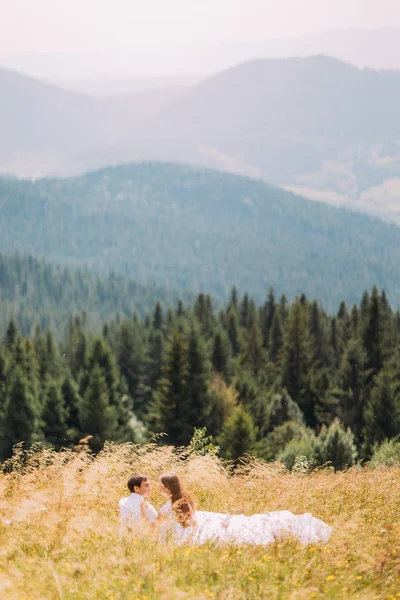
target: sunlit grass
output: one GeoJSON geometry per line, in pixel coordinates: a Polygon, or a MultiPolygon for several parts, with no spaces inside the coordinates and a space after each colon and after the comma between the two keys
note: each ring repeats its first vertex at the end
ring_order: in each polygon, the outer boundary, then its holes
{"type": "MultiPolygon", "coordinates": [[[[130,445],[109,446],[96,459],[84,453],[44,451],[33,456],[24,471],[0,476],[0,598],[13,599],[155,599],[188,598],[192,599],[313,598],[400,598],[400,468],[356,469],[343,473],[324,471],[304,476],[287,473],[280,465],[251,461],[234,476],[229,476],[217,458],[212,456],[192,456],[184,461],[170,448],[149,445],[141,448],[130,445]],[[333,536],[326,545],[303,547],[289,540],[265,547],[227,546],[176,547],[171,543],[161,544],[148,529],[133,539],[119,539],[118,498],[127,494],[126,479],[135,471],[145,471],[154,482],[163,471],[172,469],[179,473],[201,509],[250,514],[286,508],[295,513],[310,512],[335,528],[333,536]]],[[[164,501],[155,490],[150,500],[158,508],[164,501]]]]}

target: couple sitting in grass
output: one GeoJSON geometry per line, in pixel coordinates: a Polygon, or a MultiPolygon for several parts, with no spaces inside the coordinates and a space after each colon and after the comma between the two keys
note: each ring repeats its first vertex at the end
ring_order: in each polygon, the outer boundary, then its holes
{"type": "Polygon", "coordinates": [[[276,511],[248,516],[241,514],[233,515],[196,510],[193,500],[184,489],[178,476],[173,473],[165,473],[160,477],[159,492],[169,500],[158,511],[145,499],[151,494],[150,481],[146,475],[133,475],[128,481],[130,496],[122,498],[119,503],[122,526],[140,527],[145,520],[160,528],[160,533],[164,538],[168,531],[177,544],[190,543],[200,544],[210,541],[219,543],[224,542],[239,544],[243,543],[259,545],[266,545],[285,537],[293,538],[304,544],[327,542],[333,529],[310,514],[296,515],[288,511],[276,511]]]}

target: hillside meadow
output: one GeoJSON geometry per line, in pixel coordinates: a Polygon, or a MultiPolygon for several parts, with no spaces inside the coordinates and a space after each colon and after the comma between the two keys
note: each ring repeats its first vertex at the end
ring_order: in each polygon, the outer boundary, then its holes
{"type": "Polygon", "coordinates": [[[25,455],[17,450],[0,479],[0,598],[9,600],[136,599],[145,600],[178,598],[231,600],[235,599],[368,598],[394,599],[400,597],[400,524],[398,519],[400,500],[400,468],[354,468],[346,472],[334,472],[328,468],[309,474],[287,472],[282,465],[247,458],[232,476],[227,465],[212,455],[200,456],[153,444],[143,445],[108,445],[95,457],[84,451],[54,451],[37,449],[25,455]],[[310,512],[334,527],[333,537],[326,545],[303,547],[289,539],[266,547],[230,546],[175,547],[171,542],[160,543],[149,528],[134,538],[119,539],[118,498],[127,494],[126,479],[135,471],[147,473],[154,484],[151,502],[158,508],[163,502],[156,485],[159,475],[166,470],[174,470],[182,476],[189,492],[196,498],[198,507],[206,510],[248,514],[284,509],[297,513],[310,512]]]}

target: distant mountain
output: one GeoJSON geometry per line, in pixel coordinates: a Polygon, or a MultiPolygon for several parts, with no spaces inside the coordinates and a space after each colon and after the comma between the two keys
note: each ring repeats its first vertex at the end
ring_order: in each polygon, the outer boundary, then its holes
{"type": "Polygon", "coordinates": [[[143,286],[134,281],[112,273],[106,276],[100,277],[86,268],[60,267],[29,256],[25,257],[0,254],[0,335],[4,332],[10,319],[15,319],[23,335],[30,335],[38,323],[42,329],[50,328],[63,335],[69,316],[85,311],[87,315],[87,325],[92,328],[100,326],[105,319],[113,317],[117,314],[131,316],[135,311],[140,318],[153,309],[154,304],[159,300],[166,306],[176,306],[179,297],[185,302],[191,302],[192,296],[187,293],[178,294],[176,290],[163,286],[143,286]]]}
{"type": "Polygon", "coordinates": [[[301,58],[251,61],[219,74],[190,89],[164,110],[158,124],[158,131],[173,133],[175,139],[192,140],[197,146],[197,151],[219,162],[222,168],[230,161],[236,163],[238,170],[248,167],[257,168],[262,177],[277,184],[319,182],[321,187],[344,189],[352,193],[379,183],[387,177],[400,174],[400,123],[397,117],[400,100],[400,72],[381,72],[362,70],[328,57],[318,56],[305,59],[301,58]]]}
{"type": "Polygon", "coordinates": [[[256,60],[245,63],[209,78],[196,86],[159,89],[101,99],[71,93],[7,71],[0,71],[0,130],[4,133],[0,141],[0,171],[28,176],[47,174],[68,175],[101,166],[139,160],[179,161],[259,177],[278,185],[286,186],[317,199],[349,205],[353,208],[400,220],[400,123],[397,112],[400,101],[400,72],[363,70],[329,57],[315,56],[307,58],[256,60]],[[386,187],[388,180],[395,182],[388,195],[386,187]]]}
{"type": "MultiPolygon", "coordinates": [[[[319,31],[309,34],[294,37],[284,38],[233,41],[209,48],[209,52],[215,55],[222,55],[227,62],[222,66],[223,70],[230,64],[248,61],[257,58],[307,57],[313,55],[327,55],[355,65],[361,68],[368,68],[380,70],[400,70],[400,27],[382,27],[382,28],[360,29],[355,28],[319,31]]],[[[211,61],[204,65],[204,69],[211,61]]]]}
{"type": "Polygon", "coordinates": [[[198,77],[153,77],[131,78],[104,77],[81,79],[61,79],[56,77],[48,82],[60,87],[78,93],[101,97],[113,96],[123,94],[135,94],[139,92],[146,92],[159,89],[182,89],[190,85],[194,85],[199,82],[202,78],[198,77]]]}
{"type": "Polygon", "coordinates": [[[119,274],[132,277],[139,283],[173,286],[193,292],[207,291],[222,299],[227,298],[232,285],[255,296],[258,302],[264,298],[269,286],[273,285],[277,293],[285,293],[292,297],[303,292],[324,303],[325,308],[332,309],[341,301],[357,302],[363,290],[376,284],[388,292],[390,301],[395,304],[400,303],[400,228],[363,215],[311,202],[257,180],[206,170],[201,170],[175,164],[141,163],[110,168],[69,179],[45,179],[32,182],[0,179],[0,252],[30,253],[57,262],[85,265],[101,274],[113,269],[119,274]]]}
{"type": "Polygon", "coordinates": [[[110,149],[109,154],[114,154],[119,161],[118,145],[123,140],[133,138],[139,126],[143,132],[143,124],[167,103],[175,99],[185,88],[177,86],[144,91],[134,94],[123,94],[105,98],[96,98],[64,90],[52,85],[44,83],[18,73],[0,68],[0,173],[13,174],[35,177],[51,173],[64,173],[86,169],[91,162],[86,156],[94,157],[94,163],[101,164],[101,159],[96,159],[96,149],[110,149]]]}

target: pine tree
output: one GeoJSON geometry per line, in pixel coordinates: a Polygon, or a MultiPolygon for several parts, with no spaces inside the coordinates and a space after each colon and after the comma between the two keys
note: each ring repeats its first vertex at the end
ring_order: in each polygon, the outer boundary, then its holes
{"type": "Polygon", "coordinates": [[[11,320],[8,325],[5,336],[5,345],[10,349],[12,349],[16,343],[20,338],[20,334],[18,329],[14,321],[15,320],[11,320]]]}
{"type": "Polygon", "coordinates": [[[217,330],[214,336],[212,354],[212,363],[213,369],[221,375],[227,383],[229,383],[231,374],[231,347],[225,333],[220,330],[217,330]]]}
{"type": "Polygon", "coordinates": [[[319,436],[318,452],[319,456],[319,463],[323,464],[329,461],[333,466],[337,470],[354,465],[357,455],[357,449],[354,441],[354,437],[350,429],[344,429],[339,419],[335,419],[328,429],[324,429],[319,436]]]}
{"type": "Polygon", "coordinates": [[[248,328],[250,324],[250,306],[249,297],[247,293],[246,293],[243,298],[240,308],[240,323],[241,327],[246,328],[248,328]]]}
{"type": "Polygon", "coordinates": [[[145,358],[143,370],[144,372],[143,381],[139,386],[134,400],[135,412],[139,418],[145,418],[149,410],[158,382],[162,376],[162,372],[164,356],[165,340],[164,335],[159,331],[150,332],[145,358]]]}
{"type": "Polygon", "coordinates": [[[42,414],[43,428],[43,432],[46,440],[50,446],[58,449],[68,443],[68,439],[67,412],[65,407],[64,400],[60,386],[54,381],[49,381],[45,390],[45,398],[44,409],[42,414]]]}
{"type": "Polygon", "coordinates": [[[168,443],[175,445],[181,445],[187,443],[187,435],[185,417],[185,399],[187,371],[187,345],[183,334],[176,329],[173,333],[166,353],[165,362],[163,368],[163,376],[159,379],[154,396],[154,400],[150,409],[149,420],[150,425],[155,432],[166,433],[168,443]]]}
{"type": "Polygon", "coordinates": [[[360,323],[360,314],[357,305],[353,305],[350,318],[350,335],[354,337],[358,335],[360,323]]]}
{"type": "Polygon", "coordinates": [[[360,443],[360,437],[363,426],[363,413],[367,396],[367,373],[365,369],[365,362],[364,351],[361,342],[358,337],[352,337],[349,342],[345,352],[343,356],[338,375],[339,393],[339,415],[345,427],[350,427],[354,433],[358,443],[360,443]]]}
{"type": "Polygon", "coordinates": [[[256,438],[254,424],[250,415],[243,407],[239,406],[234,411],[231,417],[226,421],[219,439],[223,456],[231,460],[235,461],[246,454],[251,453],[254,447],[256,438]]]}
{"type": "Polygon", "coordinates": [[[87,369],[87,363],[88,343],[86,334],[83,328],[79,317],[76,317],[70,322],[69,327],[68,338],[66,348],[66,353],[72,376],[77,380],[81,371],[87,369]]]}
{"type": "Polygon", "coordinates": [[[263,344],[265,348],[268,348],[270,339],[270,335],[274,318],[276,311],[277,306],[275,300],[274,291],[272,287],[270,287],[267,300],[264,305],[263,310],[262,332],[263,336],[263,344]]]}
{"type": "Polygon", "coordinates": [[[275,363],[280,357],[283,341],[283,336],[281,322],[280,312],[276,311],[275,312],[270,333],[269,348],[269,360],[275,363]]]}
{"type": "Polygon", "coordinates": [[[67,375],[62,382],[61,391],[66,412],[67,436],[69,441],[73,443],[78,443],[80,436],[80,417],[79,417],[81,410],[82,399],[79,393],[79,389],[77,384],[70,375],[67,375]]]}
{"type": "Polygon", "coordinates": [[[237,290],[236,286],[233,286],[231,290],[231,294],[230,301],[228,305],[228,311],[231,307],[232,308],[236,311],[237,311],[238,303],[238,297],[237,290]]]}
{"type": "Polygon", "coordinates": [[[120,441],[130,441],[132,432],[129,423],[132,414],[129,405],[130,403],[121,384],[122,382],[114,356],[110,348],[102,338],[94,338],[92,342],[92,347],[88,359],[88,373],[83,379],[81,385],[81,394],[84,398],[90,381],[93,376],[93,369],[99,368],[106,384],[110,407],[113,407],[117,422],[117,427],[115,431],[116,438],[120,441]]]}
{"type": "Polygon", "coordinates": [[[374,376],[382,369],[384,358],[384,338],[383,317],[380,302],[379,294],[376,286],[374,286],[369,303],[363,318],[363,343],[367,358],[366,361],[366,368],[371,370],[374,376]]]}
{"type": "Polygon", "coordinates": [[[138,328],[131,320],[125,319],[121,324],[117,332],[115,346],[116,357],[121,376],[126,380],[129,395],[133,400],[133,405],[134,411],[142,412],[141,408],[136,401],[139,387],[144,377],[144,350],[143,337],[139,332],[138,328]]]}
{"type": "Polygon", "coordinates": [[[20,367],[16,367],[11,376],[9,384],[9,389],[5,406],[5,410],[1,437],[2,441],[2,449],[1,453],[3,457],[7,457],[11,455],[12,449],[16,443],[23,442],[26,449],[34,442],[42,440],[40,425],[40,405],[38,399],[24,373],[20,367]]]}
{"type": "Polygon", "coordinates": [[[236,311],[230,310],[228,318],[228,327],[227,331],[229,339],[231,344],[233,356],[237,357],[241,350],[241,346],[239,326],[238,319],[236,311]]]}
{"type": "Polygon", "coordinates": [[[332,351],[329,346],[325,328],[325,324],[323,319],[322,312],[315,300],[311,305],[310,316],[310,325],[311,339],[313,351],[313,366],[320,369],[329,366],[332,362],[332,351]]]}
{"type": "Polygon", "coordinates": [[[163,315],[162,306],[161,302],[158,301],[156,304],[153,317],[153,328],[156,329],[162,329],[163,325],[163,315]]]}
{"type": "Polygon", "coordinates": [[[187,368],[185,381],[184,396],[185,400],[182,407],[184,416],[184,421],[182,429],[182,441],[184,445],[188,444],[193,434],[193,428],[210,427],[209,419],[211,411],[211,396],[210,392],[211,380],[211,365],[208,358],[204,343],[196,329],[192,328],[189,337],[187,355],[187,368]]]}
{"type": "Polygon", "coordinates": [[[284,323],[288,315],[287,300],[285,294],[282,294],[281,299],[280,297],[279,307],[280,315],[282,323],[284,323]]]}
{"type": "Polygon", "coordinates": [[[213,324],[213,319],[211,297],[202,293],[200,293],[197,298],[195,304],[194,309],[194,313],[198,320],[201,325],[201,328],[204,333],[208,334],[211,332],[213,324]]]}
{"type": "Polygon", "coordinates": [[[118,439],[118,420],[115,406],[110,405],[108,389],[105,377],[102,370],[99,365],[95,365],[91,371],[83,399],[80,408],[80,428],[84,436],[91,435],[90,446],[94,452],[100,451],[105,441],[108,440],[122,441],[118,439]]]}
{"type": "Polygon", "coordinates": [[[267,357],[263,345],[263,338],[258,323],[254,321],[247,335],[247,338],[241,358],[241,364],[243,365],[253,373],[254,377],[257,377],[261,375],[265,369],[267,361],[267,357]]]}
{"type": "Polygon", "coordinates": [[[330,346],[333,352],[333,364],[335,367],[338,365],[340,358],[340,354],[338,338],[337,331],[337,321],[335,317],[331,319],[330,346]]]}
{"type": "Polygon", "coordinates": [[[287,390],[292,399],[299,405],[305,416],[306,423],[310,425],[313,424],[315,419],[313,401],[309,393],[311,378],[311,343],[307,320],[307,308],[298,302],[294,302],[291,306],[285,326],[282,362],[283,376],[283,385],[287,390]]]}
{"type": "Polygon", "coordinates": [[[364,457],[370,458],[375,443],[379,443],[386,439],[390,439],[399,434],[400,428],[400,402],[398,397],[394,391],[391,375],[388,369],[384,369],[375,379],[373,388],[371,394],[364,411],[364,420],[365,424],[363,432],[363,445],[362,449],[364,457]]]}
{"type": "Polygon", "coordinates": [[[286,390],[284,390],[280,393],[273,393],[268,399],[267,409],[268,431],[269,432],[286,422],[291,421],[299,424],[303,424],[303,415],[297,404],[292,400],[286,390]]]}

